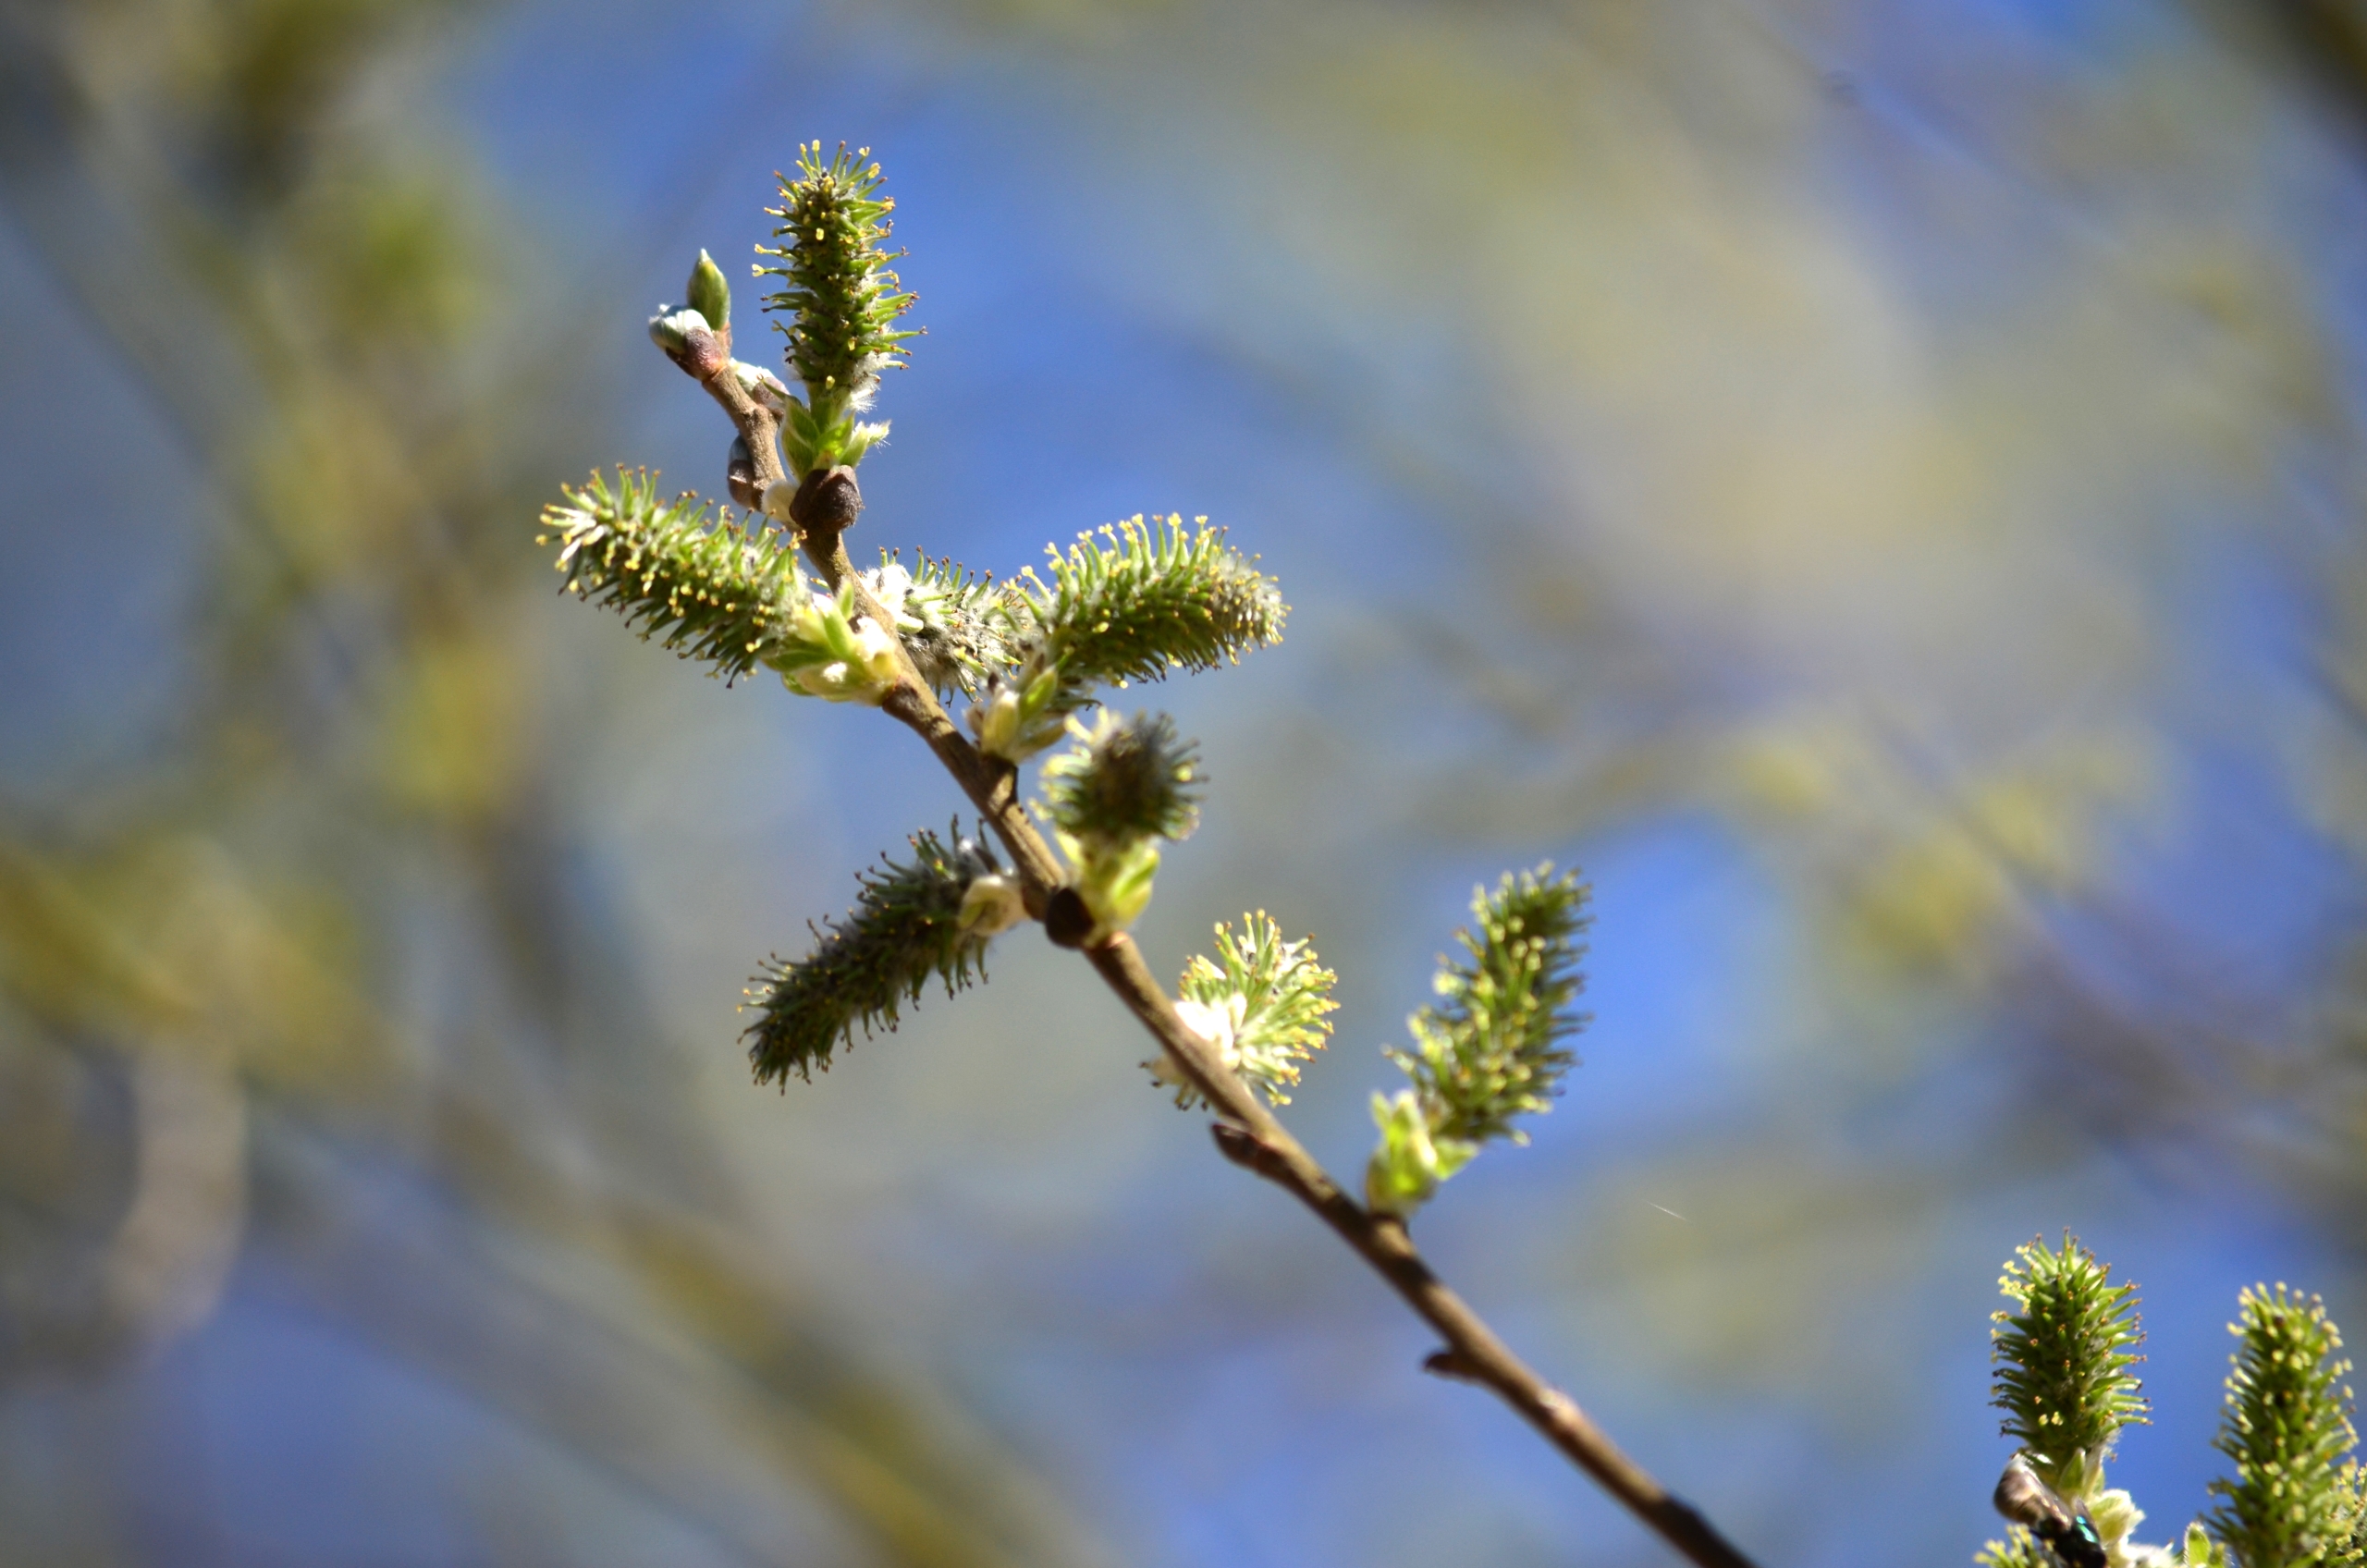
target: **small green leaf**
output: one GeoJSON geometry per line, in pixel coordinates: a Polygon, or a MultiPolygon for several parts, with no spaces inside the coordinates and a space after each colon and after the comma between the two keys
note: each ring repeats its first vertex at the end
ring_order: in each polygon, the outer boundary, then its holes
{"type": "Polygon", "coordinates": [[[1381,1136],[1367,1164],[1365,1186],[1366,1203],[1374,1212],[1406,1219],[1431,1197],[1440,1182],[1453,1173],[1453,1168],[1466,1162],[1474,1151],[1467,1145],[1442,1151],[1431,1137],[1428,1118],[1417,1092],[1404,1088],[1392,1098],[1376,1091],[1372,1096],[1372,1115],[1381,1136]]]}

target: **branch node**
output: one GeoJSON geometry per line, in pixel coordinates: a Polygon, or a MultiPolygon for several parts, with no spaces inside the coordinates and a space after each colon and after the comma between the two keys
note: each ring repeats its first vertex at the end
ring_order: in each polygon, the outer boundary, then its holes
{"type": "Polygon", "coordinates": [[[864,505],[853,468],[842,465],[828,469],[816,469],[804,474],[789,504],[790,520],[807,536],[836,536],[853,525],[864,505]]]}
{"type": "Polygon", "coordinates": [[[1226,1121],[1217,1121],[1211,1123],[1211,1134],[1220,1154],[1230,1161],[1258,1175],[1288,1185],[1289,1173],[1286,1162],[1274,1147],[1246,1129],[1226,1121]]]}
{"type": "Polygon", "coordinates": [[[1048,937],[1055,946],[1072,949],[1082,949],[1096,928],[1096,918],[1076,888],[1064,886],[1053,892],[1046,902],[1042,918],[1048,937]]]}
{"type": "Polygon", "coordinates": [[[1482,1373],[1463,1353],[1451,1349],[1441,1349],[1429,1355],[1422,1364],[1422,1371],[1442,1378],[1477,1384],[1486,1382],[1482,1373]]]}

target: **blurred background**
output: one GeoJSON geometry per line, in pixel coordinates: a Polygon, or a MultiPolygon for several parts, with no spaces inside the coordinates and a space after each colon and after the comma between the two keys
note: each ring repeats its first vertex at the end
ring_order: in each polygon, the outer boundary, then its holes
{"type": "Polygon", "coordinates": [[[798,141],[868,144],[885,163],[926,337],[887,390],[856,550],[914,545],[1007,574],[1076,531],[1145,509],[1208,514],[1264,559],[1295,607],[1285,646],[1146,693],[1200,738],[1213,794],[1137,934],[1162,975],[1246,908],[1316,936],[1345,1004],[1290,1117],[1322,1158],[1353,1175],[1372,1141],[1366,1102],[1477,882],[1546,858],[1588,868],[1597,893],[1586,1063],[1528,1150],[1491,1153],[1422,1214],[1420,1240],[1523,1352],[1766,1565],[1968,1562],[2005,1449],[1987,1403],[1986,1317],[2012,1246],[2069,1227],[2143,1287],[2155,1415],[2113,1467],[2167,1540],[2202,1506],[2237,1290],[2287,1279],[2367,1331],[2367,16],[2358,0],[1820,0],[474,4],[455,0],[6,0],[0,31],[0,1564],[310,1564],[1386,1565],[1663,1562],[1667,1554],[1483,1394],[1419,1376],[1420,1328],[1289,1200],[1221,1162],[1137,1067],[1147,1043],[1075,962],[1024,929],[998,944],[992,979],[779,1095],[751,1088],[734,1012],[746,976],[852,898],[855,870],[960,803],[904,730],[753,681],[729,691],[554,591],[533,522],[558,484],[615,460],[718,495],[729,429],[643,335],[704,245],[736,278],[742,354],[772,355],[743,266],[798,141]]]}

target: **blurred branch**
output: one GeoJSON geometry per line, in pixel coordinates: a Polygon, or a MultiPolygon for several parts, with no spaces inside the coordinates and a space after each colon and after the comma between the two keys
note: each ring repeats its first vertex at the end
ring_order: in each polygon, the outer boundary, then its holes
{"type": "Polygon", "coordinates": [[[2359,0],[2201,0],[2208,17],[2240,35],[2263,33],[2278,63],[2326,100],[2347,123],[2363,153],[2367,151],[2367,6],[2359,0]]]}
{"type": "MultiPolygon", "coordinates": [[[[771,1500],[801,1484],[853,1526],[882,1560],[927,1568],[1105,1562],[1044,1487],[917,1375],[877,1376],[781,1280],[742,1269],[688,1216],[742,1212],[603,909],[582,897],[581,835],[547,733],[500,706],[521,635],[525,555],[497,524],[558,447],[584,441],[606,379],[582,372],[613,339],[570,328],[668,226],[621,214],[614,232],[569,248],[587,266],[469,313],[508,209],[467,206],[469,168],[443,148],[423,183],[397,128],[352,113],[355,82],[452,8],[404,0],[86,6],[0,0],[0,194],[63,301],[122,358],[185,450],[202,605],[179,650],[192,688],[135,791],[82,790],[48,811],[0,816],[0,1351],[7,1371],[119,1361],[188,1324],[240,1242],[271,1262],[234,1277],[239,1292],[288,1280],[369,1339],[568,1449],[749,1561],[805,1561],[816,1526],[771,1500]],[[585,1115],[589,1047],[632,1072],[628,1107],[585,1115]],[[387,1188],[414,1191],[433,1229],[378,1226],[387,1188]],[[721,1509],[707,1472],[741,1477],[739,1513],[721,1509]],[[105,1304],[164,1309],[96,1331],[105,1304]],[[676,1199],[672,1207],[624,1195],[635,1183],[676,1199]],[[520,1058],[564,1040],[565,1062],[520,1058]],[[440,1141],[414,1146],[422,1111],[440,1141]]],[[[710,136],[693,177],[664,182],[677,213],[725,163],[710,136]]],[[[95,1447],[60,1460],[94,1470],[134,1461],[95,1447]]]]}
{"type": "Polygon", "coordinates": [[[916,1568],[1018,1568],[1022,1564],[1094,1565],[1105,1556],[1038,1497],[1040,1486],[987,1443],[948,1443],[962,1428],[954,1410],[860,1368],[846,1345],[829,1341],[692,1221],[609,1191],[588,1209],[571,1180],[542,1166],[497,1117],[448,1092],[438,1109],[505,1155],[492,1186],[528,1229],[436,1236],[432,1214],[373,1202],[365,1213],[344,1195],[369,1184],[349,1155],[276,1110],[263,1119],[266,1183],[304,1196],[302,1294],[439,1378],[629,1481],[638,1491],[751,1562],[801,1562],[806,1556],[790,1519],[742,1520],[784,1482],[814,1484],[894,1562],[916,1568]],[[552,1242],[571,1257],[588,1253],[621,1268],[640,1288],[627,1310],[610,1293],[545,1282],[532,1261],[552,1242]],[[718,1510],[715,1493],[728,1486],[741,1505],[718,1510]]]}

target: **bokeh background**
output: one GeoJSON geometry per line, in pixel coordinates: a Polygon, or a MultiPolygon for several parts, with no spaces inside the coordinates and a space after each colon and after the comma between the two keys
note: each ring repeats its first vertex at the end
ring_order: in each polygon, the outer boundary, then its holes
{"type": "Polygon", "coordinates": [[[769,353],[742,266],[798,141],[869,144],[885,162],[926,337],[888,388],[857,546],[917,546],[1007,573],[1080,529],[1143,510],[1209,514],[1278,575],[1294,608],[1286,645],[1147,693],[1202,740],[1213,798],[1138,933],[1162,974],[1245,908],[1316,935],[1345,1003],[1291,1118],[1334,1170],[1360,1168],[1370,1094],[1475,882],[1547,858],[1588,868],[1598,897],[1586,1063],[1528,1150],[1491,1152],[1421,1216],[1444,1272],[1638,1456],[1767,1564],[1961,1563],[1996,1530],[1985,1319],[2012,1245],[2070,1227],[2143,1287],[2155,1414],[2114,1467],[2166,1540],[2201,1507],[2237,1290],[2287,1279],[2367,1328],[2367,11],[2354,0],[1730,0],[471,4],[450,0],[8,0],[0,21],[0,1564],[327,1564],[1495,1565],[1659,1562],[1666,1554],[1484,1395],[1417,1374],[1427,1336],[1294,1205],[1220,1161],[1140,1072],[1146,1043],[1076,963],[1025,929],[998,944],[991,980],[780,1095],[753,1089],[736,1037],[742,981],[852,896],[853,871],[960,802],[900,728],[752,682],[729,691],[554,592],[533,520],[561,482],[618,460],[718,494],[728,429],[642,335],[704,245],[736,276],[743,352],[769,353]]]}

